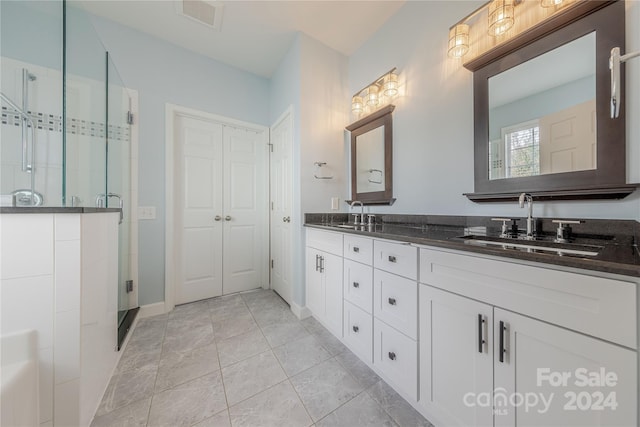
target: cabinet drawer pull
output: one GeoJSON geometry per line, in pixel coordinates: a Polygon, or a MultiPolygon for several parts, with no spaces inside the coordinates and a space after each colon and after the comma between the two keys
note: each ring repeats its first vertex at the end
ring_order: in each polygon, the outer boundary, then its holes
{"type": "Polygon", "coordinates": [[[391,305],[396,305],[396,299],[394,298],[389,297],[388,299],[388,303],[391,305]]]}
{"type": "Polygon", "coordinates": [[[478,351],[479,353],[483,353],[484,345],[486,342],[484,338],[484,326],[485,322],[484,317],[480,314],[478,314],[478,351]]]}
{"type": "Polygon", "coordinates": [[[358,333],[359,331],[359,327],[355,325],[352,328],[355,333],[358,333]]]}
{"type": "Polygon", "coordinates": [[[358,253],[359,253],[359,247],[353,247],[353,252],[358,253]]]}
{"type": "Polygon", "coordinates": [[[499,361],[504,364],[504,356],[507,350],[506,351],[505,344],[505,339],[504,334],[505,336],[506,327],[505,322],[501,321],[499,323],[499,361]]]}
{"type": "Polygon", "coordinates": [[[353,287],[355,288],[359,288],[359,286],[360,286],[358,282],[353,282],[353,287]]]}
{"type": "Polygon", "coordinates": [[[396,257],[395,256],[389,255],[388,257],[388,261],[394,263],[398,262],[397,261],[396,257]]]}
{"type": "Polygon", "coordinates": [[[389,359],[393,361],[397,360],[396,359],[396,355],[395,352],[389,352],[388,355],[389,359]]]}

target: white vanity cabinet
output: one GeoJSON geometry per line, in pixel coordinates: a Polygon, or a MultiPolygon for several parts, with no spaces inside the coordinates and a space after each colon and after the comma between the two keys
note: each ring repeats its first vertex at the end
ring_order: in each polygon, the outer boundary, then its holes
{"type": "Polygon", "coordinates": [[[374,340],[374,351],[373,364],[383,376],[406,396],[415,401],[418,399],[418,346],[417,337],[418,318],[417,271],[418,255],[417,248],[410,245],[386,241],[374,240],[374,340]]]}
{"type": "Polygon", "coordinates": [[[306,238],[306,305],[316,318],[335,335],[341,338],[343,325],[343,293],[342,289],[343,269],[343,237],[342,233],[327,232],[313,229],[307,229],[306,238]]]}
{"type": "Polygon", "coordinates": [[[637,426],[637,400],[636,305],[635,283],[518,264],[423,248],[420,252],[420,406],[435,425],[452,426],[523,426],[540,425],[587,426],[637,426]]]}

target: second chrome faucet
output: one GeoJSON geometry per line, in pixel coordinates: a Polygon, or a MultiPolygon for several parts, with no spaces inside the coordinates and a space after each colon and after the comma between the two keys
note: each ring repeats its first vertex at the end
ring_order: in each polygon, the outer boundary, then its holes
{"type": "Polygon", "coordinates": [[[532,215],[533,203],[533,198],[531,194],[522,192],[519,197],[519,204],[520,208],[524,208],[525,200],[528,208],[528,213],[526,223],[526,239],[531,240],[535,239],[536,230],[535,229],[535,223],[534,219],[532,215]]]}

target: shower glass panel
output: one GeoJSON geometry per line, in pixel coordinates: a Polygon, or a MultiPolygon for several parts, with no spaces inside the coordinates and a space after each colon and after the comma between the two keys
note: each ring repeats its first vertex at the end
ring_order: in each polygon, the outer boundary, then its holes
{"type": "Polygon", "coordinates": [[[137,294],[134,290],[132,270],[131,213],[131,197],[132,193],[131,180],[131,131],[129,121],[129,117],[131,109],[131,97],[110,55],[107,53],[108,108],[107,125],[107,189],[106,206],[122,208],[121,222],[119,226],[119,265],[118,314],[119,336],[125,333],[132,320],[132,316],[127,317],[129,310],[137,306],[137,294]]]}
{"type": "Polygon", "coordinates": [[[107,109],[107,69],[105,57],[106,51],[87,14],[83,11],[66,3],[66,43],[65,47],[66,63],[65,88],[66,124],[65,140],[66,164],[65,184],[66,194],[66,206],[95,207],[100,195],[107,194],[107,135],[106,131],[107,109]]]}
{"type": "Polygon", "coordinates": [[[62,97],[63,8],[61,1],[0,1],[0,61],[2,121],[0,127],[0,206],[61,206],[63,202],[63,169],[64,165],[62,123],[63,110],[62,97]]]}

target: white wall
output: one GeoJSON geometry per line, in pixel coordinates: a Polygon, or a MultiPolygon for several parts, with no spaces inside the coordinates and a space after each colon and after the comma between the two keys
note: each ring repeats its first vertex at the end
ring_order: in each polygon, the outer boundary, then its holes
{"type": "Polygon", "coordinates": [[[139,206],[156,206],[157,219],[139,222],[139,304],[144,305],[164,301],[165,207],[165,103],[171,103],[265,126],[269,126],[269,83],[266,79],[221,63],[103,18],[93,16],[92,20],[97,31],[118,68],[125,86],[139,91],[139,206]]]}
{"type": "Polygon", "coordinates": [[[272,125],[289,106],[293,106],[294,144],[292,223],[294,229],[292,253],[293,277],[293,300],[303,307],[305,302],[304,283],[304,230],[303,225],[304,213],[331,210],[331,197],[338,197],[342,202],[346,196],[344,189],[346,173],[344,155],[343,130],[348,123],[347,57],[306,35],[299,34],[272,78],[270,86],[270,118],[272,125]],[[318,180],[314,178],[314,162],[327,162],[322,172],[335,177],[330,180],[318,180]]]}
{"type": "MultiPolygon", "coordinates": [[[[426,2],[407,2],[381,29],[349,58],[349,80],[350,92],[355,92],[394,66],[398,67],[406,95],[397,99],[394,115],[394,194],[398,201],[391,207],[374,207],[375,212],[431,214],[524,216],[516,203],[501,204],[477,204],[469,201],[461,193],[473,192],[473,128],[472,73],[463,68],[459,60],[449,59],[446,51],[449,26],[476,8],[480,3],[476,1],[430,1],[426,2]]],[[[621,201],[535,203],[533,215],[549,217],[640,219],[640,196],[635,193],[621,201]]],[[[634,96],[627,100],[628,183],[640,181],[640,122],[634,119],[640,112],[638,63],[627,69],[628,93],[634,96]]],[[[640,20],[640,1],[629,1],[627,5],[627,51],[640,49],[640,34],[637,27],[640,20]]]]}

